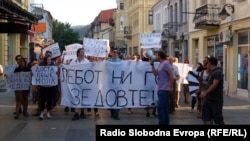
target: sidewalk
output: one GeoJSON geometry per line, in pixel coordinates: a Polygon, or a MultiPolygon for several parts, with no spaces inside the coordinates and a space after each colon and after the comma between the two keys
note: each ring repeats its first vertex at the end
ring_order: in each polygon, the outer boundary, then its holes
{"type": "MultiPolygon", "coordinates": [[[[145,118],[145,109],[133,109],[134,114],[127,114],[127,109],[122,109],[120,113],[120,120],[115,120],[110,117],[110,112],[105,109],[99,109],[100,116],[97,118],[95,118],[92,111],[92,115],[78,121],[72,121],[73,112],[65,113],[63,106],[58,106],[53,114],[52,119],[46,119],[46,118],[42,121],[35,116],[31,116],[27,118],[20,116],[20,119],[16,120],[13,119],[13,114],[15,107],[14,94],[6,92],[0,92],[0,122],[1,120],[0,129],[0,141],[68,141],[95,141],[95,125],[100,124],[100,125],[107,124],[122,125],[126,124],[135,125],[158,125],[158,119],[152,116],[152,114],[150,118],[145,118]]],[[[224,111],[225,123],[229,125],[248,124],[250,125],[250,102],[248,101],[227,96],[224,96],[224,111]]],[[[190,109],[190,105],[185,105],[182,99],[182,94],[181,96],[180,103],[181,107],[176,109],[175,115],[170,115],[170,125],[201,125],[202,123],[201,119],[196,118],[196,113],[189,113],[190,109]]],[[[30,101],[29,110],[30,115],[36,112],[37,106],[30,101]]]]}

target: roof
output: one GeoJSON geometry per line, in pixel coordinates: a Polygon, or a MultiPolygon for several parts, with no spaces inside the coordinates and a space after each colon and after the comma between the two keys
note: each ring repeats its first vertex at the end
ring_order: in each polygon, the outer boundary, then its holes
{"type": "Polygon", "coordinates": [[[110,18],[113,18],[114,10],[116,9],[106,9],[108,10],[103,10],[99,13],[98,18],[99,16],[99,22],[102,23],[108,23],[110,18]]]}

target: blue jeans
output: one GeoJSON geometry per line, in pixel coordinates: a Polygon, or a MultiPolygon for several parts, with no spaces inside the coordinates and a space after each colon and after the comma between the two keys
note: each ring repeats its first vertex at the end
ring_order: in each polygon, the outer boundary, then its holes
{"type": "Polygon", "coordinates": [[[158,115],[159,125],[169,125],[169,115],[168,108],[169,102],[168,97],[169,97],[168,95],[170,94],[169,91],[163,90],[158,90],[158,101],[157,105],[158,115]]]}

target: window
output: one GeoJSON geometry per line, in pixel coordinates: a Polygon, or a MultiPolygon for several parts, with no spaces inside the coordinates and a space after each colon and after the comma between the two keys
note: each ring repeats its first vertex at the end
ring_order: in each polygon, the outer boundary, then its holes
{"type": "Polygon", "coordinates": [[[182,0],[180,0],[179,6],[180,10],[180,23],[183,23],[183,4],[182,0]]]}
{"type": "Polygon", "coordinates": [[[202,6],[207,4],[207,0],[200,0],[200,6],[202,6]]]}
{"type": "Polygon", "coordinates": [[[149,11],[148,20],[148,24],[153,24],[153,12],[151,11],[149,11]]]}
{"type": "Polygon", "coordinates": [[[237,87],[241,89],[245,89],[248,90],[248,74],[249,68],[248,64],[249,58],[250,38],[250,32],[249,30],[247,31],[239,32],[238,37],[238,48],[237,63],[238,68],[237,77],[237,87]]]}
{"type": "Polygon", "coordinates": [[[124,8],[124,1],[122,0],[120,0],[120,10],[123,10],[124,8]]]}
{"type": "Polygon", "coordinates": [[[122,31],[124,28],[124,17],[122,15],[120,18],[120,30],[122,31]]]}

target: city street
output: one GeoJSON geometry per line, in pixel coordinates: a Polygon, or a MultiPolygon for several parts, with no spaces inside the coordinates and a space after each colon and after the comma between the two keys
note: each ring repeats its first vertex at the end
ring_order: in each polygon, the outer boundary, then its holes
{"type": "MultiPolygon", "coordinates": [[[[32,116],[36,111],[37,106],[30,101],[29,109],[30,117],[26,118],[22,116],[17,120],[13,119],[14,115],[13,114],[15,107],[14,94],[9,92],[0,92],[0,137],[0,141],[79,141],[95,141],[96,137],[95,132],[95,125],[104,125],[108,124],[115,125],[158,125],[158,119],[152,115],[150,118],[146,118],[145,113],[147,112],[143,109],[133,109],[133,114],[127,114],[127,109],[122,109],[120,113],[120,120],[115,120],[110,117],[110,112],[106,109],[99,109],[100,116],[97,118],[94,117],[93,110],[91,116],[87,116],[87,118],[76,121],[71,120],[73,113],[71,112],[65,114],[63,106],[58,106],[53,114],[51,119],[39,120],[37,116],[32,116]]],[[[225,105],[224,110],[225,123],[228,125],[240,125],[250,124],[250,102],[245,100],[231,97],[227,96],[224,96],[225,105]]],[[[180,102],[181,107],[176,109],[175,114],[170,114],[170,125],[201,125],[202,121],[196,117],[196,112],[192,113],[189,113],[190,109],[190,105],[185,105],[182,98],[180,102]]]]}

